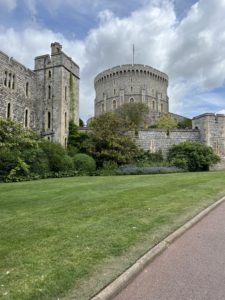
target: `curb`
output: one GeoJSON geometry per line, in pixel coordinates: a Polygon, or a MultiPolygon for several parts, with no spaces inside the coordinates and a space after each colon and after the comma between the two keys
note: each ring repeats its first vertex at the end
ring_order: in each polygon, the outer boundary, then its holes
{"type": "Polygon", "coordinates": [[[225,201],[225,196],[219,200],[205,209],[182,226],[163,240],[135,262],[132,266],[123,273],[111,283],[102,290],[92,298],[89,300],[110,300],[114,297],[123,289],[128,286],[129,283],[157,256],[163,252],[167,247],[190,228],[197,223],[218,206],[225,201]]]}

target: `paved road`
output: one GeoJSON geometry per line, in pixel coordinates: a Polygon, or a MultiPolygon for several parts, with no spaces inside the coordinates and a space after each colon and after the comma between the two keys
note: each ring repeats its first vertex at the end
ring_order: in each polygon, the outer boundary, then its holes
{"type": "Polygon", "coordinates": [[[177,240],[164,252],[155,259],[130,285],[117,296],[113,300],[225,300],[225,201],[223,203],[193,227],[177,240]]]}

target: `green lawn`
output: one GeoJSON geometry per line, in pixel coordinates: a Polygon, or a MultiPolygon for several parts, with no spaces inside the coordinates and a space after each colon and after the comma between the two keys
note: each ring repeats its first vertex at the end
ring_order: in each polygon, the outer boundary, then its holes
{"type": "Polygon", "coordinates": [[[225,172],[209,172],[207,173],[190,173],[159,175],[136,176],[96,177],[81,177],[61,179],[53,179],[11,184],[0,184],[0,299],[63,299],[86,299],[132,263],[141,255],[160,240],[200,210],[225,194],[225,172]]]}

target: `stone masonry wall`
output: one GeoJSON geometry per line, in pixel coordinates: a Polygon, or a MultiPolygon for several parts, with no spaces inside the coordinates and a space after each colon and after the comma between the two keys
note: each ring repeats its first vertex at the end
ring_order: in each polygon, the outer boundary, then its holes
{"type": "Polygon", "coordinates": [[[6,118],[9,117],[16,120],[25,126],[38,130],[36,119],[36,104],[34,100],[35,98],[36,90],[35,73],[18,62],[14,59],[9,57],[1,51],[0,54],[0,117],[6,118]],[[27,124],[25,124],[25,116],[27,113],[27,124]]]}
{"type": "Polygon", "coordinates": [[[50,140],[61,143],[65,148],[68,140],[69,126],[69,120],[73,120],[78,126],[79,122],[79,66],[69,57],[62,51],[62,46],[58,43],[51,43],[51,55],[43,55],[35,58],[35,70],[32,71],[4,53],[0,51],[0,117],[5,118],[10,118],[21,123],[24,127],[28,127],[33,129],[50,140]]]}
{"type": "Polygon", "coordinates": [[[151,129],[149,130],[142,130],[138,132],[138,136],[136,138],[136,142],[138,146],[146,151],[156,152],[157,151],[161,150],[164,157],[166,157],[169,150],[172,145],[182,143],[180,142],[189,141],[200,141],[200,134],[199,130],[172,130],[168,136],[166,130],[155,129],[151,129]]]}

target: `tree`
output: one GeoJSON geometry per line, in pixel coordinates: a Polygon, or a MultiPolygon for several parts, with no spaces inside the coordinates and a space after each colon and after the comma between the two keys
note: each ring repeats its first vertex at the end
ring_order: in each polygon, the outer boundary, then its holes
{"type": "Polygon", "coordinates": [[[79,120],[79,127],[84,127],[84,122],[80,117],[79,120]]]}
{"type": "Polygon", "coordinates": [[[192,120],[187,118],[186,118],[182,121],[178,122],[177,127],[179,129],[191,129],[192,127],[192,120]]]}
{"type": "Polygon", "coordinates": [[[132,128],[136,131],[142,126],[144,125],[146,118],[149,112],[149,109],[147,105],[143,103],[139,102],[135,103],[135,102],[131,103],[126,103],[121,106],[116,110],[116,114],[121,118],[125,120],[131,127],[132,128]]]}
{"type": "Polygon", "coordinates": [[[168,158],[169,161],[176,166],[190,171],[205,171],[209,170],[209,167],[214,164],[220,161],[220,160],[219,156],[214,153],[212,148],[204,144],[202,144],[198,142],[193,142],[187,141],[177,145],[173,145],[169,151],[168,158]]]}
{"type": "Polygon", "coordinates": [[[172,117],[171,116],[169,113],[164,113],[166,114],[163,114],[159,121],[157,125],[157,129],[158,128],[166,129],[167,131],[168,136],[170,131],[170,130],[177,127],[177,121],[172,117]]]}
{"type": "Polygon", "coordinates": [[[69,126],[68,146],[68,153],[73,156],[76,153],[86,153],[87,151],[87,145],[89,138],[88,134],[84,132],[79,132],[78,127],[79,126],[75,125],[72,121],[70,121],[69,126]]]}
{"type": "Polygon", "coordinates": [[[91,129],[89,134],[90,138],[90,143],[89,154],[95,158],[97,165],[101,167],[105,161],[115,161],[118,165],[125,164],[132,162],[134,158],[139,152],[138,148],[134,142],[130,137],[128,133],[130,128],[128,123],[117,115],[112,113],[106,113],[102,115],[93,119],[90,124],[90,129],[91,129]]]}

